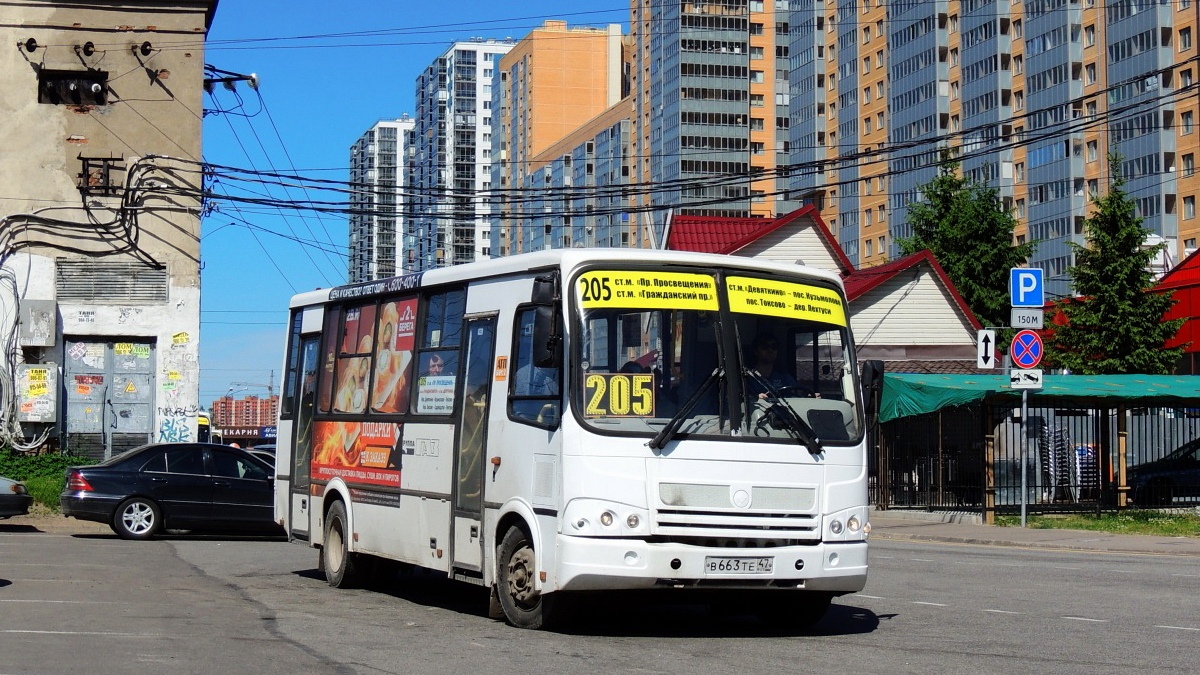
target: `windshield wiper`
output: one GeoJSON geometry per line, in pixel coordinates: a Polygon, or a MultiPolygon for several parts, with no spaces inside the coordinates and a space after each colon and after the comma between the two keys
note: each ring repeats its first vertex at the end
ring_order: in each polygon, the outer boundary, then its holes
{"type": "Polygon", "coordinates": [[[723,368],[718,367],[713,371],[679,409],[669,422],[646,444],[653,449],[662,449],[665,445],[677,432],[679,428],[692,410],[707,391],[724,373],[723,368]]]}
{"type": "Polygon", "coordinates": [[[787,402],[785,397],[780,394],[770,382],[755,370],[743,367],[743,375],[752,379],[767,392],[770,399],[766,413],[760,420],[759,425],[768,424],[771,417],[770,413],[777,410],[781,411],[780,416],[794,434],[799,442],[805,446],[811,454],[818,454],[824,451],[820,441],[815,432],[811,427],[787,402]]]}

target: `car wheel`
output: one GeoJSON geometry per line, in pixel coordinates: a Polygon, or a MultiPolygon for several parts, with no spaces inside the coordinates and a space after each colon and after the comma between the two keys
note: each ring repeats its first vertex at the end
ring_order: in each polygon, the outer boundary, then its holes
{"type": "Polygon", "coordinates": [[[122,502],[115,512],[112,526],[115,532],[123,539],[136,540],[146,540],[151,538],[161,529],[162,523],[161,512],[156,503],[149,499],[141,497],[133,497],[122,502]]]}
{"type": "Polygon", "coordinates": [[[348,543],[349,539],[348,520],[344,503],[338,501],[331,506],[326,516],[326,523],[322,553],[325,575],[329,585],[338,588],[356,588],[361,582],[361,574],[356,554],[349,551],[348,543]]]}
{"type": "Polygon", "coordinates": [[[498,571],[496,592],[504,617],[515,627],[535,630],[549,628],[564,619],[565,609],[561,593],[542,594],[535,589],[536,559],[532,539],[522,527],[511,527],[505,534],[498,549],[497,556],[498,571]]]}

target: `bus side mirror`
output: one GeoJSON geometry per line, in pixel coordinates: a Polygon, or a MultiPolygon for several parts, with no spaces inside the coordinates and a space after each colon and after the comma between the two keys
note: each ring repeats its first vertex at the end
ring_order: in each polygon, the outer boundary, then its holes
{"type": "Polygon", "coordinates": [[[537,305],[534,309],[535,313],[533,325],[532,348],[532,360],[535,367],[546,368],[558,367],[561,362],[561,350],[562,338],[558,329],[558,313],[555,305],[537,305]]]}

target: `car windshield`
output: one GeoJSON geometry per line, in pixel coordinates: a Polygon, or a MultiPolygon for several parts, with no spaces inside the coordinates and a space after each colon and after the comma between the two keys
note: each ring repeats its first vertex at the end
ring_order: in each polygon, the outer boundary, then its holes
{"type": "Polygon", "coordinates": [[[579,418],[599,432],[656,436],[669,424],[672,428],[665,436],[727,436],[736,434],[810,446],[814,436],[822,443],[852,443],[861,437],[856,378],[843,299],[832,286],[812,282],[710,272],[600,270],[582,273],[574,283],[579,330],[573,341],[574,393],[579,418]]]}

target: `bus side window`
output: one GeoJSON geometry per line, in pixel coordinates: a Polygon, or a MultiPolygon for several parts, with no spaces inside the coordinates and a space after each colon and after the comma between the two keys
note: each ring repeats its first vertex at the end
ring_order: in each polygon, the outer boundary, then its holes
{"type": "Polygon", "coordinates": [[[466,292],[462,289],[427,294],[422,300],[424,312],[419,337],[419,348],[415,358],[415,390],[412,395],[411,412],[428,415],[448,415],[454,412],[454,397],[459,369],[459,348],[463,341],[462,330],[465,311],[466,292]]]}
{"type": "Polygon", "coordinates": [[[530,307],[520,310],[517,314],[514,329],[513,361],[514,373],[511,381],[508,401],[510,419],[549,428],[557,428],[561,409],[561,367],[537,367],[532,363],[533,327],[536,310],[530,307]]]}

